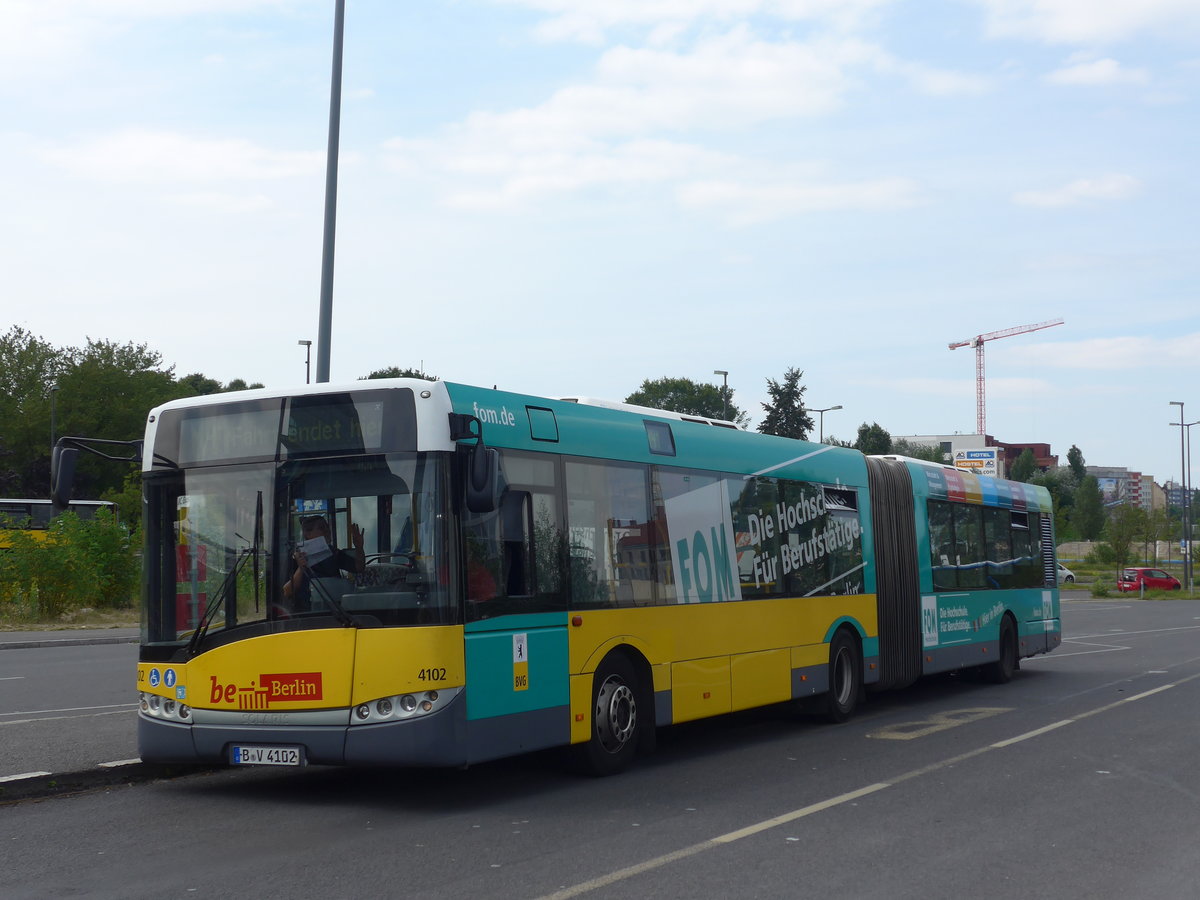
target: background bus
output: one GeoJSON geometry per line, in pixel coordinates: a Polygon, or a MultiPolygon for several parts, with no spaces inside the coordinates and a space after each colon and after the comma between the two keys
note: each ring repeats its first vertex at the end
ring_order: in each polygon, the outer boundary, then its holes
{"type": "Polygon", "coordinates": [[[976,667],[999,683],[1010,679],[1021,658],[1049,651],[1061,642],[1050,497],[1044,488],[978,477],[941,466],[747,432],[668,412],[540,398],[441,382],[398,380],[190,398],[151,411],[145,438],[144,636],[138,668],[140,754],[146,761],[461,765],[546,747],[571,745],[582,764],[599,774],[616,771],[653,744],[656,727],[783,701],[812,699],[835,721],[850,717],[866,689],[901,688],[925,674],[976,667]],[[332,540],[314,538],[318,518],[332,540]]]}
{"type": "MultiPolygon", "coordinates": [[[[50,500],[28,499],[0,499],[0,549],[11,548],[11,536],[14,531],[19,531],[39,540],[45,539],[50,521],[55,514],[50,500]]],[[[105,501],[72,500],[67,508],[81,519],[91,519],[99,509],[109,509],[115,516],[116,510],[115,504],[105,501]]]]}

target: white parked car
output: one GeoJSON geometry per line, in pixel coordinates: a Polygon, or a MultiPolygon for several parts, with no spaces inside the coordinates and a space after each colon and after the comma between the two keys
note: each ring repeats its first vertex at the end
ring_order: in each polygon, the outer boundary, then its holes
{"type": "Polygon", "coordinates": [[[1057,581],[1059,585],[1064,583],[1073,584],[1076,579],[1074,573],[1059,562],[1057,568],[1057,581]]]}

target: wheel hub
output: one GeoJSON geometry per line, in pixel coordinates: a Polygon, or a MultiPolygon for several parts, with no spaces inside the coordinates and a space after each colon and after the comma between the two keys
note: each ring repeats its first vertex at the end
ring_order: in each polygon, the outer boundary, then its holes
{"type": "Polygon", "coordinates": [[[635,696],[629,686],[614,676],[605,681],[598,692],[595,714],[595,725],[600,744],[609,752],[617,752],[630,740],[636,728],[637,713],[635,696]]]}

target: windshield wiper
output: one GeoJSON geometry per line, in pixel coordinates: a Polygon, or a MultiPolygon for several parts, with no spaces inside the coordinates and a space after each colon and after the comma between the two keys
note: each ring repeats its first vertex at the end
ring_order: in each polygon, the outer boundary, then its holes
{"type": "Polygon", "coordinates": [[[193,633],[186,649],[187,658],[193,657],[198,651],[200,643],[217,614],[225,606],[225,597],[231,585],[235,583],[237,575],[244,567],[246,561],[253,554],[253,550],[243,550],[235,564],[227,574],[213,600],[208,606],[202,619],[193,633]]]}
{"type": "Polygon", "coordinates": [[[314,587],[333,612],[335,617],[342,626],[352,627],[356,626],[356,620],[341,605],[340,600],[335,599],[320,582],[319,578],[314,577],[310,579],[310,593],[314,587]]]}

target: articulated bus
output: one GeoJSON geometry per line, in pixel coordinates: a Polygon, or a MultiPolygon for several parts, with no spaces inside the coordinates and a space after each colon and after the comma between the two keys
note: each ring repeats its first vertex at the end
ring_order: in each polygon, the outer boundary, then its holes
{"type": "Polygon", "coordinates": [[[147,762],[460,766],[543,748],[565,746],[592,773],[615,773],[654,744],[656,727],[787,701],[804,701],[836,722],[850,717],[866,691],[902,687],[929,673],[973,669],[1000,683],[1010,679],[1022,658],[1050,651],[1062,642],[1050,501],[1047,490],[902,458],[865,457],[854,450],[741,431],[728,423],[597,401],[547,399],[442,382],[398,378],[344,386],[312,385],[288,394],[264,390],[177,400],[151,411],[144,440],[144,610],[138,669],[140,756],[147,762]]]}
{"type": "MultiPolygon", "coordinates": [[[[58,513],[49,499],[0,499],[0,549],[12,548],[12,532],[21,532],[37,540],[46,540],[51,519],[58,513]]],[[[115,504],[105,501],[73,500],[65,508],[74,513],[81,519],[91,519],[101,508],[116,513],[115,504]]]]}

